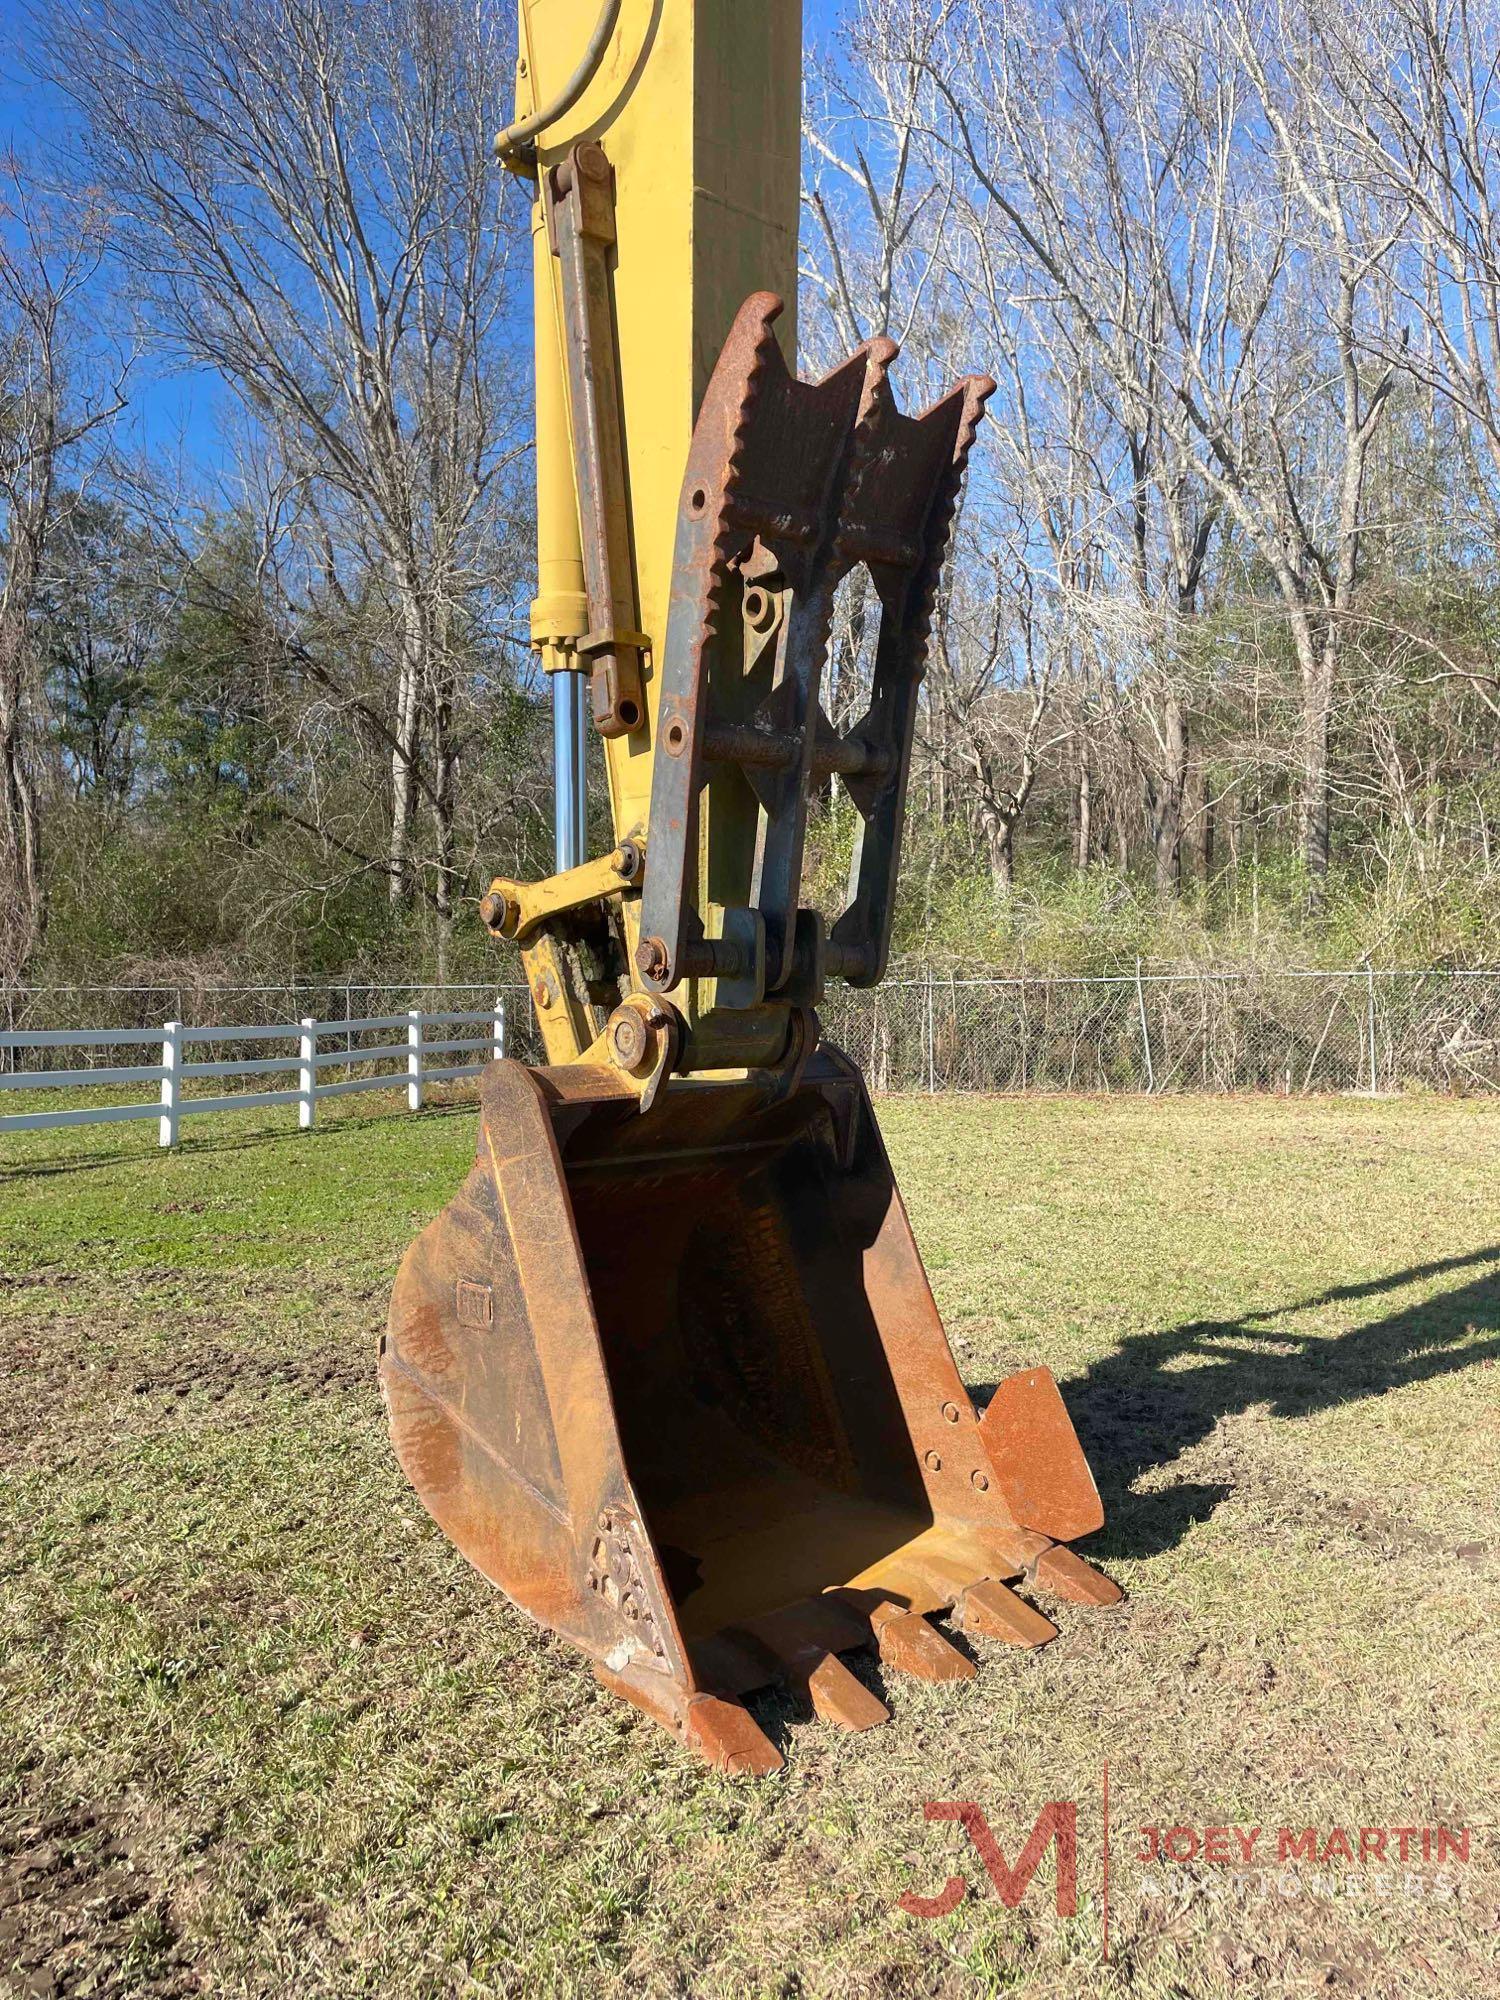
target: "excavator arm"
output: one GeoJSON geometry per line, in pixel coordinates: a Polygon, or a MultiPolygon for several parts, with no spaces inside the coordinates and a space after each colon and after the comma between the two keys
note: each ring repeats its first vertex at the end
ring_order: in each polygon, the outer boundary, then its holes
{"type": "Polygon", "coordinates": [[[554,686],[559,872],[539,884],[496,879],[480,907],[490,931],[519,943],[548,1057],[543,1068],[499,1061],[483,1077],[477,1161],[462,1191],[406,1254],[380,1359],[395,1449],[425,1505],[469,1559],[519,1606],[584,1650],[601,1679],[724,1769],[769,1771],[782,1759],[742,1702],[765,1683],[790,1684],[827,1720],[864,1728],[888,1713],[840,1657],[873,1639],[887,1665],[933,1679],[974,1672],[932,1617],[1029,1647],[1056,1629],[1013,1585],[1104,1605],[1119,1591],[1065,1545],[1101,1525],[1097,1491],[1051,1374],[1036,1368],[1003,1383],[980,1417],[954,1365],[861,1077],[820,1035],[816,1010],[830,979],[873,985],[887,965],[914,727],[933,607],[966,463],[992,382],[970,375],[919,415],[901,413],[890,382],[895,343],[873,339],[819,382],[800,382],[793,366],[802,38],[799,0],[521,0],[518,112],[496,149],[533,192],[539,546],[532,636],[554,686]],[[861,568],[874,606],[873,669],[863,715],[836,728],[821,689],[837,592],[861,568]],[[845,895],[832,911],[803,901],[809,805],[836,781],[860,818],[845,895]],[[590,717],[608,772],[614,844],[595,859],[584,854],[583,779],[590,717]]]}

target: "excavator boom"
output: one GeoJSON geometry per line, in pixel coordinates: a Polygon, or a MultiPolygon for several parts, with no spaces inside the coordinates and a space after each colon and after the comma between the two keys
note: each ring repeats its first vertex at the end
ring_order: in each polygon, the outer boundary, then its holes
{"type": "Polygon", "coordinates": [[[822,1718],[862,1729],[888,1713],[842,1656],[873,1641],[888,1667],[929,1678],[968,1678],[974,1666],[932,1619],[1028,1647],[1057,1629],[1013,1585],[1106,1605],[1119,1591],[1065,1545],[1103,1521],[1092,1477],[1049,1371],[1013,1376],[978,1414],[955,1367],[860,1075],[820,1034],[816,1010],[830,979],[873,985],[887,965],[914,728],[932,612],[965,467],[993,382],[971,375],[919,415],[902,414],[890,386],[895,343],[875,338],[817,383],[796,378],[786,304],[795,276],[801,22],[797,0],[609,0],[593,22],[570,0],[522,0],[519,114],[497,146],[535,188],[539,584],[532,633],[557,692],[558,873],[540,884],[496,879],[480,907],[490,931],[520,944],[549,1062],[492,1064],[482,1080],[478,1152],[467,1184],[404,1258],[380,1355],[395,1450],[426,1507],[467,1557],[520,1607],[582,1649],[600,1678],[722,1769],[767,1772],[782,1760],[742,1698],[772,1682],[799,1689],[822,1718]],[[836,727],[821,689],[838,590],[860,572],[873,604],[873,667],[862,715],[836,727]],[[859,817],[860,837],[840,908],[802,900],[809,808],[836,781],[859,817]],[[604,747],[615,834],[610,852],[585,858],[579,805],[585,708],[604,747]]]}

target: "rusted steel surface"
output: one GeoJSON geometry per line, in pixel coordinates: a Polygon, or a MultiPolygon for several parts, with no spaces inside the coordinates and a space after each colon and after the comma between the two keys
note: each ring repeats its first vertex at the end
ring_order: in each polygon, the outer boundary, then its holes
{"type": "Polygon", "coordinates": [[[728,970],[725,946],[708,933],[698,900],[703,786],[724,784],[724,766],[737,767],[760,819],[743,900],[765,931],[754,991],[815,1005],[830,971],[863,985],[881,978],[887,957],[913,729],[933,606],[962,475],[992,380],[972,375],[915,418],[897,410],[887,377],[898,348],[888,338],[871,341],[819,383],[791,377],[773,331],[781,300],[760,292],[741,308],[708,388],[693,436],[682,494],[653,765],[652,860],[644,891],[638,969],[656,991],[728,970]],[[863,823],[848,901],[825,939],[821,918],[799,906],[806,822],[813,781],[838,771],[863,823]],[[868,570],[879,618],[868,712],[846,735],[835,731],[820,702],[837,586],[860,563],[868,570]]]}
{"type": "Polygon", "coordinates": [[[1016,1520],[1056,1541],[1072,1540],[1097,1530],[1105,1518],[1095,1482],[1050,1369],[1038,1368],[1015,1374],[997,1387],[979,1427],[999,1486],[1016,1520]]]}
{"type": "Polygon", "coordinates": [[[1123,1593],[1117,1584],[1065,1546],[1054,1546],[1043,1553],[1036,1562],[1033,1573],[1036,1588],[1072,1602],[1107,1608],[1122,1601],[1123,1593]]]}
{"type": "Polygon", "coordinates": [[[959,1602],[960,1617],[965,1631],[1024,1647],[1034,1647],[1045,1644],[1057,1636],[1057,1629],[1049,1620],[1004,1583],[993,1579],[982,1579],[964,1590],[959,1602]]]}
{"type": "Polygon", "coordinates": [[[806,1690],[815,1714],[822,1720],[851,1731],[860,1731],[876,1726],[890,1719],[890,1710],[850,1669],[837,1655],[829,1653],[824,1655],[807,1676],[806,1690]]]}
{"type": "Polygon", "coordinates": [[[966,1680],[975,1677],[975,1664],[957,1649],[922,1615],[890,1604],[871,1619],[882,1664],[889,1669],[927,1680],[966,1680]]]}
{"type": "MultiPolygon", "coordinates": [[[[724,1770],[767,1771],[781,1761],[738,1697],[779,1681],[843,1727],[868,1728],[887,1711],[839,1657],[874,1639],[887,1666],[929,1678],[964,1677],[973,1666],[925,1619],[958,1605],[964,1627],[1033,1645],[1055,1628],[997,1579],[1041,1572],[1052,1542],[1016,1517],[946,1342],[861,1079],[844,1057],[824,1049],[809,1058],[799,1086],[677,1079],[648,1112],[615,1071],[581,1064],[537,1071],[506,1061],[485,1072],[477,1161],[460,1194],[409,1250],[396,1285],[380,1366],[396,1451],[423,1503],[467,1557],[525,1611],[584,1650],[602,1681],[724,1770]]],[[[1074,1590],[1078,1571],[1054,1562],[1048,1587],[1074,1590]]]]}

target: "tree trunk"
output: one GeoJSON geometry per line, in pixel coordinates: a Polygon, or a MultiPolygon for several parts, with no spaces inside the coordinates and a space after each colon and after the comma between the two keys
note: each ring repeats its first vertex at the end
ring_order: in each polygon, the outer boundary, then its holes
{"type": "Polygon", "coordinates": [[[1130,867],[1130,839],[1122,800],[1118,796],[1115,801],[1109,833],[1109,855],[1115,870],[1122,876],[1128,875],[1130,867]]]}
{"type": "Polygon", "coordinates": [[[437,923],[437,977],[442,984],[448,980],[456,882],[455,855],[456,762],[452,749],[452,709],[446,664],[436,671],[431,723],[432,739],[432,811],[435,857],[434,901],[437,923]]]}
{"type": "Polygon", "coordinates": [[[1093,824],[1093,779],[1087,744],[1080,741],[1079,750],[1075,802],[1075,867],[1078,872],[1086,871],[1092,858],[1094,837],[1093,824]]]}
{"type": "Polygon", "coordinates": [[[1314,646],[1311,633],[1296,635],[1302,671],[1303,711],[1301,730],[1301,770],[1298,829],[1306,869],[1316,891],[1327,876],[1331,855],[1330,736],[1334,673],[1334,638],[1330,631],[1320,648],[1314,646]]]}
{"type": "Polygon", "coordinates": [[[31,675],[30,620],[40,569],[46,516],[26,510],[11,519],[10,573],[0,609],[0,983],[18,982],[44,934],[46,911],[42,874],[40,813],[26,746],[27,706],[31,675]]]}
{"type": "Polygon", "coordinates": [[[1003,799],[984,781],[979,792],[977,820],[992,886],[997,896],[1007,896],[1014,886],[1014,835],[1022,804],[1003,799]]]}
{"type": "Polygon", "coordinates": [[[1188,771],[1189,738],[1186,713],[1175,692],[1168,695],[1164,704],[1162,768],[1149,802],[1151,816],[1157,893],[1177,897],[1182,887],[1182,821],[1188,771]]]}
{"type": "Polygon", "coordinates": [[[413,581],[403,589],[401,646],[398,677],[397,706],[392,753],[391,814],[389,852],[389,900],[394,906],[408,899],[411,889],[410,862],[410,838],[415,805],[417,765],[421,728],[422,698],[426,661],[426,635],[419,590],[413,581]]]}
{"type": "Polygon", "coordinates": [[[1303,790],[1300,812],[1304,864],[1316,884],[1326,879],[1331,856],[1331,821],[1329,792],[1328,717],[1325,711],[1309,717],[1304,739],[1303,790]]]}
{"type": "Polygon", "coordinates": [[[1008,818],[1001,818],[991,831],[989,842],[990,873],[996,894],[1007,897],[1013,892],[1015,875],[1014,856],[1014,822],[1008,818]]]}

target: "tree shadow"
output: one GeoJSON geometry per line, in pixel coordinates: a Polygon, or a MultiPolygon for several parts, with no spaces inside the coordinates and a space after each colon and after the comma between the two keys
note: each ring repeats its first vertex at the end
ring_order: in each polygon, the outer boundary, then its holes
{"type": "MultiPolygon", "coordinates": [[[[1225,1321],[1192,1321],[1170,1329],[1130,1337],[1065,1388],[1068,1407],[1098,1482],[1107,1524],[1089,1551],[1100,1558],[1150,1556],[1172,1548],[1232,1491],[1227,1483],[1179,1483],[1159,1491],[1136,1492],[1135,1483],[1207,1438],[1220,1418],[1266,1405],[1275,1416],[1297,1417],[1373,1397],[1500,1356],[1500,1243],[1225,1321]],[[1290,1315],[1379,1297],[1414,1283],[1461,1271],[1476,1273],[1465,1283],[1333,1336],[1288,1331],[1275,1324],[1290,1315]]],[[[987,1400],[995,1385],[975,1389],[976,1399],[987,1400]]]]}

